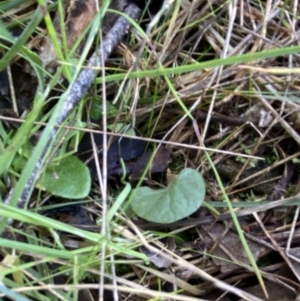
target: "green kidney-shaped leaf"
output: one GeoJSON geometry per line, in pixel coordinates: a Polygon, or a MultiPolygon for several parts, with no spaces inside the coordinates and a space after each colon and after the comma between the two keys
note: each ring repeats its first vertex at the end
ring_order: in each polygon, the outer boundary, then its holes
{"type": "Polygon", "coordinates": [[[77,157],[73,156],[69,156],[64,158],[58,162],[50,164],[47,168],[39,184],[43,188],[54,195],[59,196],[65,198],[78,199],[86,197],[89,194],[91,185],[91,179],[89,170],[77,157]]]}
{"type": "Polygon", "coordinates": [[[200,207],[205,197],[205,183],[200,173],[190,168],[187,168],[182,170],[175,180],[170,184],[168,188],[159,190],[154,190],[148,187],[139,187],[131,203],[131,207],[136,215],[148,221],[159,223],[172,223],[190,215],[200,207]]]}

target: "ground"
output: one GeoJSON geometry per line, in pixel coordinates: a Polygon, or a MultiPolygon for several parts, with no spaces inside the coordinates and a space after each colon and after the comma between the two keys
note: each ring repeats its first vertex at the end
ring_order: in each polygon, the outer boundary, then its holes
{"type": "Polygon", "coordinates": [[[0,175],[0,234],[0,296],[6,300],[138,300],[160,299],[181,300],[298,300],[300,274],[299,267],[300,117],[299,94],[299,6],[297,1],[141,1],[95,1],[39,1],[22,0],[0,2],[0,175]],[[131,17],[127,20],[111,8],[131,17]]]}

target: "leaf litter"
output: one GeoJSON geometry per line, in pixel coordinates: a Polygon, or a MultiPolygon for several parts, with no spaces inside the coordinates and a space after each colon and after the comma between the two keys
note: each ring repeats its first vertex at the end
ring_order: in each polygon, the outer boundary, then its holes
{"type": "MultiPolygon", "coordinates": [[[[159,215],[149,218],[154,211],[143,205],[145,221],[129,213],[127,208],[120,207],[110,227],[111,242],[127,247],[135,242],[150,251],[157,256],[159,262],[151,260],[159,269],[131,263],[132,257],[123,254],[124,249],[112,258],[112,270],[103,286],[114,283],[113,291],[123,301],[130,295],[123,288],[139,289],[132,296],[133,300],[146,300],[180,288],[184,291],[177,295],[167,294],[168,298],[194,300],[189,294],[209,300],[261,300],[266,298],[266,291],[270,300],[295,300],[299,291],[298,234],[299,221],[297,208],[300,190],[299,167],[299,129],[298,74],[295,68],[299,62],[297,51],[287,54],[284,47],[297,45],[298,21],[298,6],[290,3],[264,2],[259,7],[255,3],[211,1],[207,4],[200,1],[177,2],[165,1],[163,13],[156,14],[159,10],[152,0],[140,24],[144,28],[151,19],[150,34],[142,51],[137,51],[141,45],[137,32],[131,32],[132,39],[117,47],[106,66],[124,73],[134,67],[142,76],[120,83],[113,83],[115,89],[107,89],[108,95],[104,96],[105,87],[98,83],[91,85],[90,94],[100,93],[102,98],[115,104],[117,115],[107,122],[113,124],[121,121],[137,128],[144,146],[138,156],[124,160],[125,168],[121,160],[124,151],[117,146],[114,158],[114,176],[140,189],[150,189],[156,193],[171,185],[186,167],[193,168],[196,174],[180,183],[194,192],[199,188],[188,186],[188,181],[200,174],[204,178],[206,191],[204,205],[200,207],[200,198],[193,210],[188,210],[183,197],[178,206],[179,215],[171,220],[157,219],[159,215]],[[258,262],[265,287],[265,292],[254,276],[235,229],[231,224],[222,189],[230,197],[254,259],[258,262]],[[188,118],[180,119],[185,115],[183,107],[190,111],[198,126],[202,144],[213,149],[227,151],[223,154],[216,152],[210,153],[224,187],[219,187],[192,125],[188,118]],[[148,165],[154,145],[146,139],[153,138],[167,143],[166,150],[158,148],[158,155],[151,165],[161,175],[158,179],[148,165]],[[160,70],[161,66],[174,69],[167,82],[163,72],[149,78],[141,74],[152,70],[160,70]],[[254,60],[251,55],[259,51],[266,53],[271,49],[282,49],[281,54],[254,60]],[[176,240],[175,249],[166,249],[162,242],[166,236],[174,236],[176,240]],[[250,54],[241,65],[231,57],[250,54]],[[229,59],[223,66],[213,63],[212,58],[229,59]],[[188,65],[199,64],[199,71],[189,70],[188,65]],[[147,165],[150,169],[145,178],[140,177],[147,165]],[[175,72],[180,65],[187,67],[184,72],[175,72]],[[115,99],[124,90],[128,96],[115,99]],[[155,243],[155,252],[148,246],[155,243]],[[164,172],[168,166],[168,175],[164,178],[164,172]],[[160,278],[166,281],[160,287],[160,278]],[[202,67],[203,62],[209,62],[208,66],[202,67]],[[182,278],[187,285],[178,282],[182,278]],[[290,200],[296,201],[291,207],[290,200]],[[135,60],[135,66],[130,65],[135,60]]],[[[60,232],[61,242],[66,248],[79,250],[94,245],[80,235],[80,227],[99,232],[100,228],[95,222],[104,212],[95,176],[91,176],[94,183],[85,203],[90,216],[74,212],[72,220],[57,211],[52,219],[78,225],[78,234],[70,235],[60,232]]],[[[13,81],[21,114],[14,112],[11,102],[11,91],[6,88],[8,80],[5,73],[1,72],[1,118],[14,117],[16,126],[19,117],[34,106],[22,101],[34,98],[34,81],[21,87],[16,80],[22,72],[13,65],[12,70],[13,81]]],[[[82,277],[86,292],[94,300],[99,298],[99,290],[88,286],[100,279],[98,271],[89,266],[82,277]]],[[[29,209],[45,205],[53,192],[49,190],[38,197],[36,191],[31,198],[29,209]]],[[[112,182],[107,192],[109,202],[122,192],[122,184],[112,182]]],[[[4,198],[9,189],[8,179],[14,183],[15,175],[9,177],[2,175],[1,194],[4,198]]],[[[58,250],[59,240],[51,230],[44,243],[51,243],[54,250],[58,250]]],[[[1,141],[5,148],[10,146],[10,138],[5,127],[1,132],[1,141]]],[[[0,8],[6,12],[3,24],[10,24],[14,14],[4,5],[0,8]]],[[[38,140],[41,133],[32,130],[31,140],[38,140]]],[[[89,114],[84,115],[81,108],[78,114],[89,124],[89,114]]],[[[55,146],[70,150],[67,145],[56,141],[55,146]]],[[[26,7],[19,15],[30,13],[32,7],[26,7]]],[[[104,250],[97,249],[92,257],[97,258],[104,250]]],[[[26,242],[26,233],[33,233],[28,226],[23,229],[26,242]]],[[[55,104],[43,108],[46,115],[55,104]]],[[[67,118],[67,124],[72,126],[72,118],[67,118]]],[[[17,28],[12,27],[12,34],[17,34],[17,28]]],[[[58,98],[60,87],[53,94],[58,98]]],[[[161,211],[162,201],[156,206],[161,211]]],[[[12,124],[7,118],[5,126],[12,124]]],[[[18,59],[19,66],[25,63],[18,59]]],[[[60,263],[60,268],[69,262],[60,263]]],[[[46,269],[41,262],[41,271],[46,269]]],[[[44,234],[36,229],[36,234],[44,234]]]]}

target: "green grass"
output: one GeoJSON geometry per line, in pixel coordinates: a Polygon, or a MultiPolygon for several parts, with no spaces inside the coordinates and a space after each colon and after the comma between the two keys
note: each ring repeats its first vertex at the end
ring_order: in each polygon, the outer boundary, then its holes
{"type": "MultiPolygon", "coordinates": [[[[88,231],[47,217],[39,211],[48,192],[39,190],[36,186],[24,187],[39,162],[42,174],[50,161],[72,154],[77,145],[81,134],[78,128],[88,126],[89,107],[101,111],[109,108],[107,126],[112,127],[116,124],[137,126],[144,138],[164,139],[186,144],[186,149],[169,145],[175,156],[176,172],[189,165],[203,173],[209,186],[214,178],[217,188],[212,193],[218,201],[206,201],[206,207],[216,216],[225,210],[230,212],[232,220],[251,264],[246,267],[255,273],[263,290],[267,294],[261,272],[251,252],[234,209],[267,210],[269,202],[232,202],[226,190],[228,185],[219,177],[215,162],[225,157],[217,151],[228,149],[233,153],[240,152],[241,157],[245,153],[232,143],[236,138],[235,133],[248,134],[240,128],[228,135],[215,140],[206,142],[219,128],[208,127],[208,136],[195,138],[195,131],[191,126],[191,121],[196,119],[198,109],[207,110],[212,100],[216,111],[227,101],[231,111],[242,113],[258,99],[263,98],[278,111],[278,104],[285,102],[298,108],[299,100],[295,90],[287,91],[285,85],[289,83],[288,78],[282,79],[273,69],[271,74],[263,69],[267,67],[279,68],[279,58],[293,58],[300,50],[300,45],[280,45],[281,40],[268,46],[266,40],[272,38],[272,22],[268,25],[267,38],[262,40],[262,45],[252,53],[250,44],[244,52],[221,58],[229,22],[228,11],[222,13],[221,9],[231,4],[227,2],[221,7],[210,6],[198,20],[191,19],[193,11],[187,14],[190,2],[176,0],[157,21],[149,32],[132,20],[134,30],[131,34],[127,48],[120,48],[94,82],[88,94],[63,125],[77,127],[67,133],[68,129],[61,128],[55,140],[48,148],[47,156],[39,160],[60,115],[65,100],[79,74],[86,66],[86,58],[94,49],[102,12],[98,13],[89,27],[81,37],[87,37],[82,54],[73,66],[79,41],[72,50],[66,49],[67,39],[64,22],[59,23],[62,31],[61,43],[51,13],[57,10],[63,15],[61,2],[49,5],[44,1],[40,0],[37,8],[31,6],[25,11],[18,12],[19,18],[17,23],[11,10],[29,1],[5,1],[0,4],[0,11],[7,14],[0,24],[0,29],[5,27],[11,32],[21,24],[22,32],[15,43],[9,44],[13,39],[9,32],[0,31],[1,47],[0,71],[17,60],[31,66],[36,77],[36,92],[32,100],[32,106],[18,129],[9,129],[2,124],[0,131],[0,185],[2,201],[10,189],[9,182],[14,189],[8,206],[0,202],[0,234],[11,230],[11,237],[0,237],[0,254],[5,258],[13,254],[17,259],[8,266],[0,266],[0,299],[5,294],[16,300],[79,300],[77,286],[90,283],[101,283],[101,269],[118,281],[120,292],[129,281],[138,296],[146,283],[136,275],[151,275],[154,284],[143,299],[152,298],[157,300],[166,295],[161,290],[160,278],[167,280],[166,273],[145,265],[149,264],[148,257],[139,250],[139,246],[158,241],[168,234],[143,231],[135,226],[121,209],[123,204],[130,201],[135,190],[127,184],[118,188],[115,202],[110,206],[108,201],[111,191],[95,187],[83,202],[98,219],[105,222],[102,231],[88,231]],[[53,75],[46,70],[37,54],[26,44],[39,33],[46,27],[60,63],[53,75]],[[39,133],[38,141],[21,172],[13,168],[17,158],[25,154],[29,139],[39,133]],[[205,46],[189,45],[182,47],[195,31],[200,32],[199,25],[204,32],[205,46]],[[54,275],[62,275],[67,279],[64,287],[52,287],[54,275]],[[210,150],[215,148],[217,152],[188,150],[189,145],[198,146],[204,143],[210,150]],[[25,188],[30,190],[23,209],[16,206],[25,188]],[[179,52],[169,59],[168,50],[176,43],[179,52]],[[218,22],[212,22],[212,26],[219,35],[202,25],[217,18],[218,22]],[[222,67],[223,71],[218,81],[212,73],[222,67]],[[173,127],[183,115],[188,120],[182,128],[180,123],[173,127]],[[34,289],[38,285],[48,285],[43,292],[34,289]],[[33,288],[25,293],[13,291],[26,287],[33,288]],[[6,224],[11,219],[20,222],[20,226],[6,224]],[[247,76],[242,87],[238,90],[239,79],[247,76]],[[62,88],[62,78],[67,80],[67,88],[62,88]],[[186,82],[180,80],[187,76],[191,79],[186,82]],[[68,243],[78,246],[73,249],[68,247],[68,243]],[[62,268],[50,268],[54,263],[62,268]],[[40,126],[39,121],[45,122],[47,126],[40,126]],[[266,79],[267,84],[263,85],[261,78],[266,79]],[[70,143],[74,146],[70,149],[66,146],[70,143]],[[131,70],[136,61],[138,66],[131,70]],[[46,13],[46,6],[51,14],[46,13]],[[66,135],[62,144],[61,138],[66,135]],[[208,176],[210,168],[213,172],[208,176]],[[106,89],[104,95],[101,89],[106,89]]],[[[229,33],[230,48],[236,47],[249,32],[248,24],[240,25],[237,20],[233,32],[229,33]]],[[[188,267],[200,278],[213,282],[212,278],[190,262],[174,256],[174,266],[188,267]]],[[[288,199],[274,203],[272,209],[280,205],[298,205],[299,199],[291,195],[292,202],[288,199]]],[[[178,288],[193,291],[188,282],[181,282],[178,288]]],[[[169,298],[180,299],[182,291],[177,290],[178,295],[167,294],[169,298]]],[[[241,292],[226,286],[229,291],[241,296],[241,292]]],[[[251,137],[245,141],[246,146],[256,141],[251,137]]],[[[257,157],[263,156],[258,151],[250,154],[257,157]]],[[[223,284],[214,278],[218,287],[224,288],[223,284]]],[[[265,3],[261,2],[263,20],[265,3]]],[[[287,157],[294,155],[283,149],[287,157]]],[[[142,177],[137,186],[144,185],[142,177]]],[[[294,139],[291,146],[298,147],[294,139]]],[[[175,229],[184,233],[188,229],[175,229]]],[[[290,76],[284,70],[282,76],[290,76]]],[[[286,26],[291,23],[284,19],[286,26]]],[[[202,290],[201,286],[193,288],[202,290]]]]}

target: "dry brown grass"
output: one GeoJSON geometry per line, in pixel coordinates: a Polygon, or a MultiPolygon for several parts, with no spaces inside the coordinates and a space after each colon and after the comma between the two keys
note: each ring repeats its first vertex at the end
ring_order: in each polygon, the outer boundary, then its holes
{"type": "MultiPolygon", "coordinates": [[[[124,256],[122,250],[110,249],[109,245],[104,255],[92,244],[82,245],[79,236],[62,238],[63,243],[70,248],[95,247],[88,250],[96,256],[87,263],[80,262],[76,268],[68,261],[57,258],[50,263],[65,267],[66,274],[79,274],[78,267],[85,271],[85,277],[75,279],[74,286],[67,284],[53,285],[37,278],[31,269],[27,275],[30,279],[35,278],[31,287],[19,286],[15,291],[42,290],[49,292],[46,300],[74,300],[61,291],[80,292],[78,300],[97,300],[102,289],[97,282],[101,277],[101,264],[107,271],[105,288],[121,300],[147,300],[151,299],[184,300],[253,300],[294,300],[298,297],[300,276],[299,265],[299,211],[298,204],[300,192],[299,163],[300,152],[299,53],[293,53],[276,57],[248,60],[242,63],[221,64],[216,60],[299,45],[300,32],[299,7],[298,1],[220,1],[187,0],[183,1],[166,1],[165,6],[156,15],[150,6],[151,24],[148,19],[146,31],[150,44],[135,31],[129,45],[120,45],[107,65],[122,70],[136,71],[161,70],[160,76],[142,76],[106,84],[106,97],[110,98],[118,112],[109,119],[108,124],[120,122],[133,124],[142,134],[145,140],[164,143],[172,152],[173,158],[169,173],[175,174],[187,165],[199,170],[205,178],[207,186],[207,206],[200,209],[194,216],[171,225],[155,225],[118,215],[118,223],[108,225],[108,239],[114,242],[130,242],[128,249],[136,250],[140,246],[146,246],[154,252],[160,252],[161,260],[172,261],[172,267],[163,269],[145,265],[142,261],[124,256]],[[236,234],[226,205],[222,206],[224,195],[222,188],[238,208],[236,212],[254,257],[260,264],[260,272],[264,280],[264,288],[260,287],[236,234]],[[209,154],[221,178],[223,187],[219,185],[204,152],[209,154]],[[189,69],[190,64],[209,62],[207,68],[189,69]],[[161,69],[174,67],[172,75],[161,69]],[[183,239],[174,242],[173,235],[177,235],[183,239]],[[177,71],[183,66],[188,66],[184,72],[177,71]],[[219,220],[215,221],[216,213],[218,209],[219,220]],[[168,293],[168,290],[175,291],[179,294],[168,293]],[[187,115],[188,110],[194,121],[187,115]],[[100,256],[106,260],[101,263],[100,256]]],[[[102,217],[102,208],[97,201],[90,199],[89,211],[98,216],[102,217]]],[[[100,89],[96,84],[91,94],[100,89]]],[[[35,260],[40,260],[41,255],[36,254],[35,260]]],[[[99,231],[99,226],[94,226],[92,230],[99,231]]]]}

